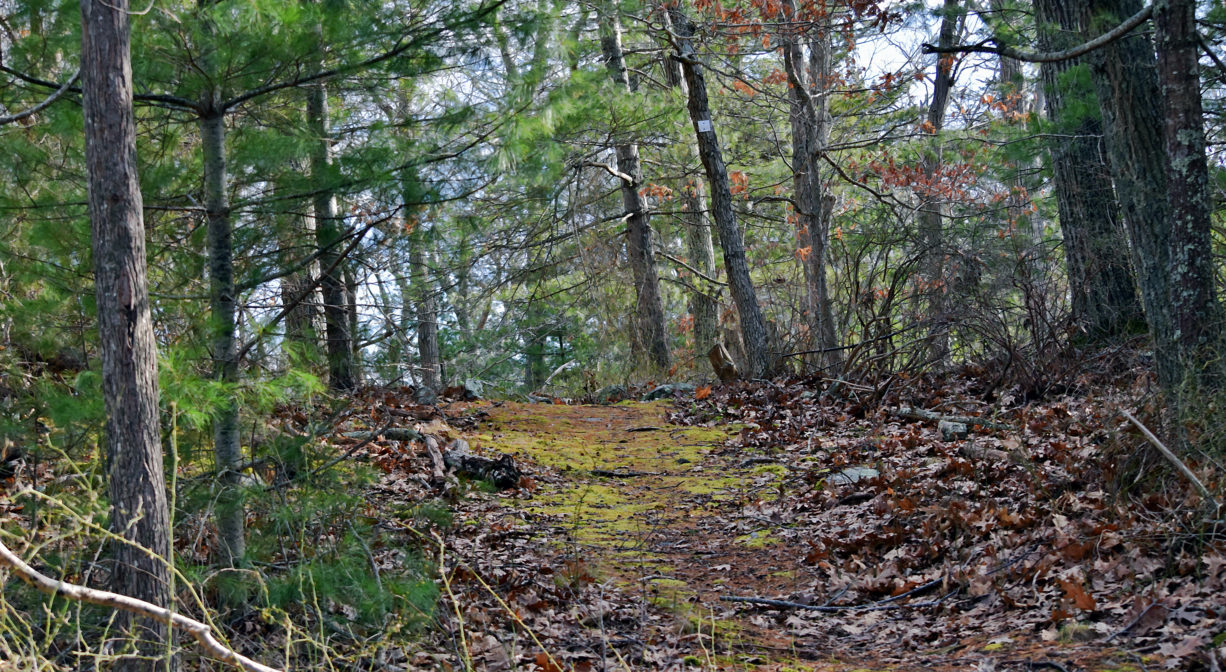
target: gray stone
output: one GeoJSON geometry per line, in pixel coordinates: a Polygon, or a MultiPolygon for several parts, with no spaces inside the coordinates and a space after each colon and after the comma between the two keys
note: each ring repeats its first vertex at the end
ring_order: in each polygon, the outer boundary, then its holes
{"type": "Polygon", "coordinates": [[[423,385],[416,390],[416,403],[424,405],[437,405],[438,401],[438,393],[428,386],[423,385]]]}
{"type": "Polygon", "coordinates": [[[967,425],[964,423],[941,420],[938,424],[938,428],[942,435],[944,441],[952,441],[960,439],[966,439],[969,433],[967,425]]]}
{"type": "Polygon", "coordinates": [[[604,387],[597,391],[592,396],[592,402],[598,404],[609,404],[624,400],[628,397],[628,389],[623,385],[619,385],[615,384],[604,387]]]}
{"type": "Polygon", "coordinates": [[[687,383],[671,383],[658,386],[641,397],[641,401],[652,401],[665,398],[670,398],[677,394],[693,394],[697,388],[693,384],[687,383]]]}
{"type": "Polygon", "coordinates": [[[850,467],[832,474],[828,479],[829,482],[836,485],[851,485],[863,480],[875,478],[880,475],[879,471],[870,467],[857,466],[859,467],[850,467]]]}

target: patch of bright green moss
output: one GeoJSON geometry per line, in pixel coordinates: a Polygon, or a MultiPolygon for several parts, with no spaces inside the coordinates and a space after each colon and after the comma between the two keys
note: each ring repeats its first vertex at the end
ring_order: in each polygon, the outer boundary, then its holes
{"type": "Polygon", "coordinates": [[[749,548],[763,548],[780,543],[779,539],[768,533],[759,531],[737,537],[735,541],[749,548]]]}

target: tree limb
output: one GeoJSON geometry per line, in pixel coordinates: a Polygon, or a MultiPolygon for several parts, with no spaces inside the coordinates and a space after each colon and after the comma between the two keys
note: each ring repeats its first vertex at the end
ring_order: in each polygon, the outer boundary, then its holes
{"type": "Polygon", "coordinates": [[[125,595],[90,588],[51,578],[32,568],[0,541],[0,564],[9,567],[18,578],[45,594],[62,596],[72,600],[130,612],[187,632],[211,655],[248,672],[281,672],[277,669],[262,664],[238,653],[215,638],[209,625],[156,605],[125,595]]]}
{"type": "Polygon", "coordinates": [[[30,108],[23,111],[11,115],[0,117],[0,125],[5,125],[25,119],[36,114],[50,105],[71,89],[74,84],[79,80],[81,72],[79,67],[68,80],[44,100],[30,108]]]}
{"type": "Polygon", "coordinates": [[[1115,28],[1093,39],[1071,48],[1053,52],[1029,52],[1018,50],[1003,44],[1001,38],[994,36],[978,44],[943,47],[926,43],[922,45],[922,53],[989,53],[1029,63],[1051,63],[1073,59],[1100,48],[1123,37],[1149,19],[1153,12],[1153,4],[1149,4],[1115,28]],[[988,46],[989,42],[997,46],[988,46]]]}
{"type": "Polygon", "coordinates": [[[1184,476],[1191,482],[1202,496],[1214,505],[1215,510],[1220,510],[1220,505],[1208,489],[1183,461],[1168,448],[1144,425],[1129,411],[1121,409],[1121,414],[1140,430],[1147,440],[1184,476]]]}

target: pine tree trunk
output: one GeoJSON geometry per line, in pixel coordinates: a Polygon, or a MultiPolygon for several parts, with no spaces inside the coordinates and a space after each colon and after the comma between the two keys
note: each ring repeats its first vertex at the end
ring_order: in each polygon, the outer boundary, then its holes
{"type": "Polygon", "coordinates": [[[1196,3],[1192,0],[1156,0],[1154,14],[1157,68],[1165,103],[1164,135],[1166,142],[1168,173],[1168,199],[1171,216],[1170,301],[1174,331],[1173,336],[1180,371],[1172,381],[1179,385],[1187,377],[1203,381],[1217,358],[1216,330],[1220,328],[1219,310],[1215,296],[1207,160],[1199,72],[1199,40],[1195,16],[1196,3]]]}
{"type": "Polygon", "coordinates": [[[358,288],[358,282],[353,263],[346,262],[342,264],[342,272],[344,284],[346,304],[345,304],[352,363],[352,372],[355,386],[361,384],[362,380],[361,353],[359,319],[359,308],[357,300],[358,288]]]}
{"type": "MultiPolygon", "coordinates": [[[[920,267],[920,278],[923,282],[923,292],[928,293],[927,316],[931,326],[928,332],[930,360],[944,363],[949,357],[949,329],[951,321],[949,313],[945,261],[947,254],[943,230],[945,205],[940,197],[931,193],[923,193],[920,198],[919,213],[919,227],[922,252],[920,267]]],[[[954,54],[938,54],[932,97],[929,103],[925,131],[931,138],[931,145],[921,167],[925,175],[931,184],[942,164],[942,151],[939,138],[945,122],[949,96],[953,84],[954,54]]],[[[961,12],[959,0],[944,0],[942,19],[938,40],[940,48],[953,47],[960,22],[961,12]]]]}
{"type": "Polygon", "coordinates": [[[239,410],[234,388],[238,381],[237,336],[237,296],[234,278],[232,226],[228,201],[224,114],[209,110],[200,120],[209,255],[209,268],[213,363],[213,378],[223,383],[225,388],[213,418],[213,446],[220,490],[216,501],[218,528],[224,565],[233,567],[241,564],[245,551],[244,515],[238,468],[242,461],[239,427],[239,410]]]}
{"type": "MultiPolygon", "coordinates": [[[[832,124],[828,103],[832,58],[829,29],[825,27],[810,28],[819,32],[809,38],[809,67],[806,73],[803,42],[795,27],[790,27],[784,38],[784,66],[789,82],[789,115],[792,132],[792,169],[799,242],[802,250],[799,258],[806,281],[807,297],[806,314],[814,349],[826,351],[812,360],[820,367],[826,369],[839,367],[841,360],[827,284],[827,245],[833,198],[821,177],[820,159],[829,144],[832,124]]],[[[794,16],[796,12],[793,0],[784,0],[784,14],[794,16]]]]}
{"type": "MultiPolygon", "coordinates": [[[[130,30],[127,0],[81,0],[82,32],[82,86],[90,213],[106,419],[106,456],[112,533],[129,543],[114,543],[115,564],[111,577],[111,590],[167,608],[172,604],[169,564],[173,562],[159,425],[157,358],[148,292],[144,225],[137,163],[130,56],[130,30]]],[[[122,656],[113,669],[125,671],[176,669],[176,663],[167,657],[170,634],[166,626],[119,611],[119,626],[138,637],[137,656],[122,656]]]]}
{"type": "MultiPolygon", "coordinates": [[[[618,171],[624,176],[620,180],[620,189],[627,218],[627,249],[636,291],[636,323],[634,340],[646,349],[649,362],[658,370],[665,370],[672,364],[665,327],[665,315],[660,293],[648,213],[644,199],[640,192],[643,180],[638,145],[629,141],[616,145],[618,171]]],[[[630,96],[634,91],[627,72],[622,48],[620,15],[615,1],[607,0],[601,5],[601,49],[610,75],[620,91],[630,96]]]]}
{"type": "MultiPolygon", "coordinates": [[[[319,336],[322,331],[321,299],[319,290],[313,279],[319,275],[319,264],[317,259],[280,279],[282,301],[286,305],[293,301],[301,299],[285,316],[285,337],[287,342],[295,346],[311,361],[318,350],[319,336]],[[307,298],[301,298],[304,292],[308,293],[307,298]]],[[[292,213],[282,231],[280,247],[281,263],[286,269],[299,265],[302,259],[315,251],[314,241],[316,236],[313,218],[292,213]],[[304,246],[302,241],[310,241],[309,245],[304,246]]]]}
{"type": "Polygon", "coordinates": [[[769,375],[773,367],[768,347],[765,323],[750,275],[743,238],[733,207],[728,175],[710,113],[705,78],[691,42],[694,28],[678,4],[668,9],[677,40],[677,53],[675,57],[681,64],[684,77],[688,87],[688,111],[695,130],[700,155],[711,189],[711,213],[717,227],[732,296],[737,309],[750,378],[769,375]]]}
{"type": "Polygon", "coordinates": [[[410,261],[413,295],[417,308],[417,337],[423,385],[437,392],[441,391],[442,385],[440,353],[438,337],[437,312],[434,289],[431,285],[426,246],[428,242],[427,233],[420,224],[411,235],[410,261]]]}
{"type": "MultiPolygon", "coordinates": [[[[1155,346],[1156,366],[1160,383],[1169,390],[1180,377],[1173,345],[1174,326],[1170,306],[1170,212],[1167,200],[1167,163],[1162,135],[1163,119],[1159,105],[1151,101],[1161,101],[1152,42],[1144,35],[1135,32],[1088,55],[1095,89],[1098,94],[1104,132],[1116,195],[1121,205],[1142,302],[1155,346]]],[[[1098,36],[1141,9],[1141,0],[1074,0],[1068,4],[1077,6],[1084,37],[1098,36]]]]}
{"type": "Polygon", "coordinates": [[[342,269],[336,261],[340,251],[343,228],[337,209],[336,199],[330,188],[332,160],[332,140],[330,134],[326,86],[321,83],[309,86],[307,90],[307,104],[308,124],[317,144],[311,156],[311,171],[315,186],[314,207],[317,242],[320,252],[320,265],[325,271],[320,283],[323,297],[330,389],[340,392],[348,392],[357,388],[356,369],[351,339],[348,303],[342,269]]]}
{"type": "MultiPolygon", "coordinates": [[[[703,276],[694,278],[691,291],[687,301],[694,328],[695,357],[703,358],[717,342],[719,329],[718,289],[704,278],[715,278],[716,268],[714,246],[711,226],[706,220],[706,189],[702,180],[688,180],[682,189],[681,199],[688,263],[703,276]]],[[[679,62],[674,59],[666,59],[665,70],[669,85],[677,87],[688,100],[688,89],[679,62]]],[[[690,139],[686,144],[687,173],[693,163],[700,162],[696,140],[690,139]]],[[[667,30],[672,31],[670,13],[664,12],[661,16],[667,30]]]]}
{"type": "MultiPolygon", "coordinates": [[[[1094,91],[1074,91],[1059,81],[1083,63],[1080,59],[1040,65],[1047,115],[1056,128],[1056,136],[1049,143],[1074,321],[1092,340],[1107,339],[1127,333],[1145,323],[1130,264],[1120,208],[1114,197],[1110,171],[1103,145],[1101,118],[1094,91]],[[1072,111],[1084,105],[1069,108],[1072,96],[1094,96],[1092,113],[1072,111]]],[[[1050,51],[1075,45],[1082,40],[1075,9],[1063,0],[1035,0],[1041,49],[1050,51]]]]}

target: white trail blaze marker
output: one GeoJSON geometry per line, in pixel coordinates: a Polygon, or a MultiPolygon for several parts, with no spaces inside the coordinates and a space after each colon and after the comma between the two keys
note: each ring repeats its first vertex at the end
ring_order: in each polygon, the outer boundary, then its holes
{"type": "Polygon", "coordinates": [[[711,120],[702,119],[697,121],[697,128],[699,132],[713,132],[713,126],[711,120]]]}

